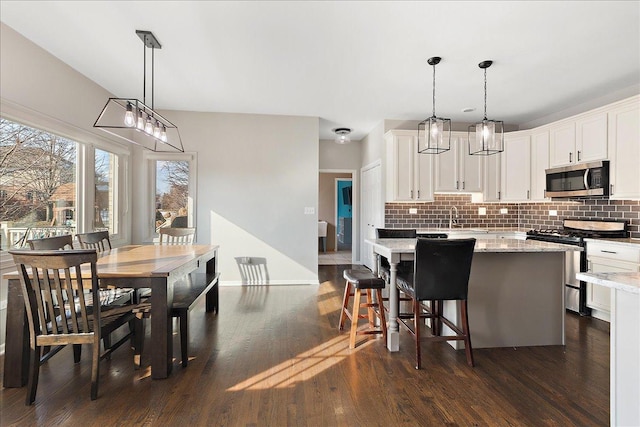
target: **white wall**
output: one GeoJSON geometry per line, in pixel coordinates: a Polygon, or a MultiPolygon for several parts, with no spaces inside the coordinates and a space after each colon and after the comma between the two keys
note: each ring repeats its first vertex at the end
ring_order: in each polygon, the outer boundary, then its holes
{"type": "Polygon", "coordinates": [[[322,170],[359,170],[361,163],[361,143],[358,141],[354,141],[349,144],[338,144],[331,140],[320,140],[319,151],[319,168],[322,170]]]}
{"type": "MultiPolygon", "coordinates": [[[[317,206],[318,200],[319,118],[309,117],[168,111],[163,111],[179,128],[186,151],[197,152],[197,203],[196,222],[198,243],[210,243],[220,245],[219,269],[221,273],[221,284],[239,284],[241,279],[235,257],[261,257],[267,259],[267,267],[271,284],[317,284],[317,206]],[[309,215],[304,213],[306,207],[312,207],[316,213],[309,215]]],[[[134,177],[134,241],[142,241],[149,210],[146,194],[145,172],[138,172],[134,177]]],[[[135,152],[133,164],[140,164],[140,152],[135,152]]]]}

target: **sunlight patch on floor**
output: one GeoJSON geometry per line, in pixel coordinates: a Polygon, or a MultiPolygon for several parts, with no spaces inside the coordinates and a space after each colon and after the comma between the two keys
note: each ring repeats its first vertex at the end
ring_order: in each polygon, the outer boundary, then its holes
{"type": "Polygon", "coordinates": [[[302,353],[240,383],[228,389],[228,391],[256,390],[292,387],[298,382],[307,380],[338,363],[357,351],[369,342],[364,343],[352,350],[348,348],[349,334],[342,334],[312,349],[302,353]]]}

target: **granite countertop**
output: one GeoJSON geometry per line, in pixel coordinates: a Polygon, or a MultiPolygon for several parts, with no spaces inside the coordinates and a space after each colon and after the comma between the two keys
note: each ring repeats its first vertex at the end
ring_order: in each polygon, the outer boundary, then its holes
{"type": "Polygon", "coordinates": [[[576,279],[599,285],[624,291],[635,294],[640,294],[640,272],[607,272],[603,273],[576,273],[576,279]]]}
{"type": "Polygon", "coordinates": [[[594,239],[590,238],[585,238],[585,241],[590,242],[602,242],[611,243],[638,248],[640,248],[640,239],[636,238],[598,238],[594,239]]]}
{"type": "MultiPolygon", "coordinates": [[[[583,251],[583,247],[531,240],[507,239],[498,239],[496,240],[491,239],[487,240],[476,240],[475,252],[520,252],[524,253],[529,252],[554,252],[583,251]]],[[[364,242],[377,246],[383,247],[393,253],[406,253],[413,252],[415,248],[416,239],[368,239],[364,242]]]]}

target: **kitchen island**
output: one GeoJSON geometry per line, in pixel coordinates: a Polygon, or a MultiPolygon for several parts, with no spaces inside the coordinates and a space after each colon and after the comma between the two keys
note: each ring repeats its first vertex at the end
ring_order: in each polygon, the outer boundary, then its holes
{"type": "Polygon", "coordinates": [[[610,418],[612,426],[640,426],[640,360],[640,272],[613,272],[611,273],[580,273],[576,275],[577,279],[606,287],[611,288],[610,354],[610,418]]]}
{"type": "MultiPolygon", "coordinates": [[[[468,312],[473,348],[564,345],[564,317],[565,313],[564,292],[565,253],[569,251],[581,251],[582,247],[528,240],[510,239],[476,240],[469,285],[468,312]]],[[[374,254],[389,259],[391,283],[395,283],[398,263],[402,260],[414,260],[415,239],[370,239],[364,241],[371,245],[374,254]]],[[[389,286],[389,322],[387,346],[390,351],[399,351],[398,308],[398,289],[394,286],[389,286]]],[[[446,300],[444,307],[446,317],[459,321],[458,303],[446,300]]],[[[449,342],[456,348],[463,348],[463,344],[459,342],[449,342]]]]}

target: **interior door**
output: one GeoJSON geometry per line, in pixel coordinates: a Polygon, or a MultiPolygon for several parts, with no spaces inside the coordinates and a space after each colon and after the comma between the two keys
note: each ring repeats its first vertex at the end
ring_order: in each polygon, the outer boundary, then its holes
{"type": "Polygon", "coordinates": [[[361,219],[361,258],[364,265],[373,270],[375,263],[375,259],[373,256],[371,246],[365,242],[365,240],[375,238],[375,229],[384,225],[384,206],[382,200],[382,196],[381,167],[379,163],[371,167],[363,169],[361,173],[362,178],[361,193],[361,219]]]}

